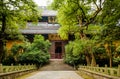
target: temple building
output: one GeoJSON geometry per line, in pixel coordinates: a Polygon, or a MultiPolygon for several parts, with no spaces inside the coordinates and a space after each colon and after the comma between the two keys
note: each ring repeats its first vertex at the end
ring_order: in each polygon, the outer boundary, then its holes
{"type": "Polygon", "coordinates": [[[45,9],[45,7],[41,7],[44,8],[41,14],[41,18],[40,18],[38,23],[37,24],[30,22],[27,23],[27,27],[26,28],[21,30],[22,34],[26,36],[25,37],[29,39],[30,42],[34,41],[33,40],[34,35],[39,34],[43,35],[45,38],[46,39],[48,39],[51,43],[52,44],[50,49],[49,51],[52,59],[58,59],[63,58],[65,49],[65,46],[67,42],[66,40],[62,40],[58,34],[57,35],[57,30],[58,30],[60,26],[57,22],[56,16],[57,12],[58,11],[50,10],[45,9]]]}

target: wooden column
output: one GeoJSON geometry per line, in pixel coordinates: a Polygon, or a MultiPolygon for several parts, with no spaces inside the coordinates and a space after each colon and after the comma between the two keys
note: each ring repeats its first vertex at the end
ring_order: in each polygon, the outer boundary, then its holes
{"type": "Polygon", "coordinates": [[[52,59],[55,58],[55,42],[53,41],[51,41],[51,45],[52,44],[50,48],[50,54],[52,59]]]}

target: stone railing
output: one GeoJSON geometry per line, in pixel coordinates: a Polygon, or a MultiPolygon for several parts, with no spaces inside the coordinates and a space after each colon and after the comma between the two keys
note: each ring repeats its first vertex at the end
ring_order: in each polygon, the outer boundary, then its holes
{"type": "Polygon", "coordinates": [[[17,77],[22,75],[33,71],[36,70],[36,66],[34,65],[20,65],[16,66],[10,65],[12,66],[3,66],[1,63],[0,65],[0,79],[13,79],[17,78],[17,77]]]}
{"type": "MultiPolygon", "coordinates": [[[[85,71],[85,72],[93,75],[91,76],[96,75],[98,76],[99,79],[105,78],[103,79],[120,79],[119,76],[120,78],[120,66],[119,64],[118,68],[111,68],[107,67],[107,65],[104,66],[106,67],[102,67],[96,66],[98,67],[86,66],[79,66],[79,70],[81,71],[85,71]],[[99,77],[103,77],[101,78],[99,77]]],[[[95,76],[94,76],[94,77],[95,77],[95,76]]],[[[96,78],[97,78],[97,77],[96,77],[96,78]]]]}

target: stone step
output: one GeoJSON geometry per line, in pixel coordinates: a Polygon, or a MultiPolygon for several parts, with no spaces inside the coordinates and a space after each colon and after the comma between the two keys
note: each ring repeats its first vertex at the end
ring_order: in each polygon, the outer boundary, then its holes
{"type": "Polygon", "coordinates": [[[73,67],[72,67],[68,65],[63,62],[63,59],[50,59],[50,63],[48,65],[44,66],[39,70],[44,71],[74,71],[73,67]]]}

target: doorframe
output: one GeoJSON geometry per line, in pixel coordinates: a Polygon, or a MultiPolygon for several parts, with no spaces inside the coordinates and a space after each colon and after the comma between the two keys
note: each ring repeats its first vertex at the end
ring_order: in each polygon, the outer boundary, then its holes
{"type": "Polygon", "coordinates": [[[55,47],[54,52],[55,50],[54,54],[55,52],[55,58],[58,59],[56,58],[61,59],[62,57],[62,52],[63,54],[62,50],[63,52],[62,45],[62,41],[56,41],[55,43],[55,47]]]}

